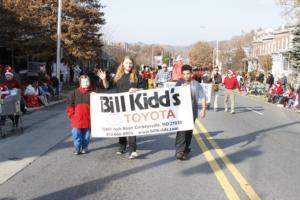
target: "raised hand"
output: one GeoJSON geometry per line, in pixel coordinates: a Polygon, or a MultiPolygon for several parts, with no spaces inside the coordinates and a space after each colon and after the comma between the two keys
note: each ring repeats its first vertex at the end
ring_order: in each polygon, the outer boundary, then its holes
{"type": "Polygon", "coordinates": [[[101,80],[105,80],[106,78],[106,72],[101,70],[100,68],[97,72],[97,75],[101,80]]]}

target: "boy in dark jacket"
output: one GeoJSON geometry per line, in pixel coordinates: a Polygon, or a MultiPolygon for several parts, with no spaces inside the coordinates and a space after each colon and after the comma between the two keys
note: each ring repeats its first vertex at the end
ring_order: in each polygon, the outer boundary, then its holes
{"type": "MultiPolygon", "coordinates": [[[[176,86],[187,86],[189,85],[191,89],[192,106],[193,114],[193,121],[197,118],[198,114],[200,114],[199,117],[203,118],[206,114],[206,99],[205,94],[202,87],[201,86],[197,81],[192,79],[192,67],[189,65],[183,65],[181,71],[182,69],[182,80],[177,81],[176,86]],[[198,102],[199,98],[201,99],[202,109],[200,113],[198,113],[199,109],[198,102]]],[[[193,131],[191,130],[188,130],[184,131],[178,131],[176,137],[175,147],[176,149],[176,153],[175,155],[177,160],[186,160],[188,157],[189,152],[191,151],[190,147],[192,136],[193,131]]]]}

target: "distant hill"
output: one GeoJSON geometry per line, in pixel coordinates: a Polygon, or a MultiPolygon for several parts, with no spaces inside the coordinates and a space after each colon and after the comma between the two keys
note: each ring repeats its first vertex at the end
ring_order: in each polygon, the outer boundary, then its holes
{"type": "MultiPolygon", "coordinates": [[[[152,44],[154,45],[160,46],[166,51],[170,52],[174,55],[181,55],[182,57],[186,57],[187,59],[189,51],[190,51],[191,47],[192,48],[191,44],[190,46],[182,46],[168,45],[156,44],[152,44]]],[[[143,46],[147,46],[151,45],[151,44],[141,43],[143,42],[139,42],[135,43],[131,43],[128,45],[136,45],[143,46]]]]}

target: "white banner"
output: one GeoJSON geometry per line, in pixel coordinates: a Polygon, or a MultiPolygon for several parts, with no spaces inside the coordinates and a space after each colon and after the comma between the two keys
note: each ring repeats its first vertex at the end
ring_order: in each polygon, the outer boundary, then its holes
{"type": "MultiPolygon", "coordinates": [[[[200,84],[202,87],[204,93],[206,97],[206,103],[211,103],[212,89],[212,84],[200,83],[200,84]]],[[[174,88],[176,84],[176,82],[166,82],[163,84],[163,88],[174,88]]],[[[199,104],[200,106],[202,102],[200,98],[199,100],[199,104]]]]}
{"type": "Polygon", "coordinates": [[[163,63],[163,57],[161,56],[154,56],[154,59],[155,63],[154,63],[156,67],[159,66],[161,66],[163,63]]]}
{"type": "Polygon", "coordinates": [[[163,88],[168,88],[166,89],[174,88],[176,84],[176,82],[167,82],[163,83],[163,88]]]}
{"type": "Polygon", "coordinates": [[[194,126],[191,102],[190,86],[182,86],[169,89],[157,89],[140,91],[135,93],[102,94],[94,93],[91,94],[91,123],[92,137],[116,137],[137,136],[159,134],[188,130],[192,130],[194,126]]]}

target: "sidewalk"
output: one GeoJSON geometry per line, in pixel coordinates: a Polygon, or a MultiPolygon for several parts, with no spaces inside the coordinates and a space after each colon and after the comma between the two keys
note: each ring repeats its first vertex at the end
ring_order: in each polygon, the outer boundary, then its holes
{"type": "MultiPolygon", "coordinates": [[[[39,112],[33,112],[23,117],[23,124],[24,130],[23,134],[15,133],[6,138],[0,139],[0,185],[7,181],[25,168],[60,142],[70,135],[70,131],[69,122],[67,117],[66,112],[63,112],[63,105],[54,109],[46,109],[50,107],[50,106],[39,108],[39,112]]],[[[64,98],[63,100],[52,102],[51,106],[54,106],[66,100],[64,98]]]]}
{"type": "Polygon", "coordinates": [[[67,85],[61,93],[59,99],[50,102],[48,106],[43,106],[35,108],[28,108],[28,114],[23,115],[23,128],[25,129],[23,132],[18,129],[12,129],[11,126],[3,126],[6,128],[2,131],[7,131],[15,134],[7,134],[12,137],[0,139],[0,185],[4,183],[25,168],[60,142],[70,135],[70,131],[69,122],[65,111],[64,113],[61,109],[47,109],[66,101],[67,94],[76,87],[67,85]]]}
{"type": "MultiPolygon", "coordinates": [[[[18,128],[17,126],[17,128],[13,126],[13,124],[10,119],[6,119],[5,125],[0,126],[2,134],[0,134],[0,140],[4,138],[9,137],[15,135],[21,134],[25,131],[23,129],[24,124],[23,127],[20,121],[18,128]]],[[[48,105],[46,106],[35,107],[31,108],[27,108],[27,112],[22,114],[22,121],[28,116],[37,111],[51,107],[62,103],[66,101],[68,91],[63,91],[65,92],[62,92],[59,98],[60,99],[50,101],[48,105]]]]}
{"type": "Polygon", "coordinates": [[[47,107],[49,107],[62,103],[66,101],[66,96],[63,96],[63,98],[59,100],[54,101],[50,101],[48,105],[46,106],[35,107],[31,108],[27,108],[27,110],[29,113],[39,110],[43,109],[47,107]]]}
{"type": "Polygon", "coordinates": [[[62,93],[61,91],[60,98],[56,100],[50,100],[49,104],[46,106],[35,107],[31,108],[27,108],[27,111],[31,112],[39,110],[44,108],[49,107],[65,102],[69,91],[63,91],[62,93]]]}

